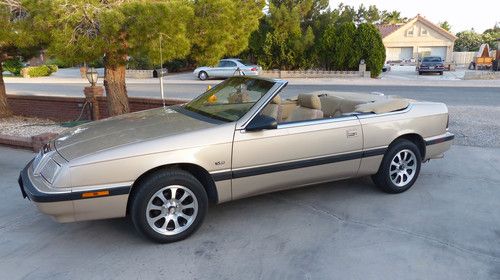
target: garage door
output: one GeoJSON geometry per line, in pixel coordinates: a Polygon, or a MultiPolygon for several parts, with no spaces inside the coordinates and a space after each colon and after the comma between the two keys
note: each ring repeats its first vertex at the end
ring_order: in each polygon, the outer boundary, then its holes
{"type": "Polygon", "coordinates": [[[432,56],[438,56],[442,58],[444,60],[446,60],[447,47],[419,47],[419,57],[432,56]]]}
{"type": "Polygon", "coordinates": [[[387,48],[386,51],[386,60],[389,61],[403,60],[407,60],[413,57],[413,47],[401,47],[399,48],[387,48]]]}
{"type": "Polygon", "coordinates": [[[438,56],[440,57],[444,60],[446,60],[447,47],[431,47],[431,55],[434,56],[438,56]]]}

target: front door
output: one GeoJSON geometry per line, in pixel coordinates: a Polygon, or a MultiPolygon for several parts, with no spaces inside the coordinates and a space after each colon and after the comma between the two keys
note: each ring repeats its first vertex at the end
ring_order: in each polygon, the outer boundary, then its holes
{"type": "Polygon", "coordinates": [[[362,132],[359,120],[352,116],[333,119],[322,119],[280,124],[277,129],[264,130],[251,132],[243,130],[237,130],[234,137],[232,167],[233,171],[232,190],[233,199],[310,184],[355,176],[359,168],[362,151],[362,132]]]}

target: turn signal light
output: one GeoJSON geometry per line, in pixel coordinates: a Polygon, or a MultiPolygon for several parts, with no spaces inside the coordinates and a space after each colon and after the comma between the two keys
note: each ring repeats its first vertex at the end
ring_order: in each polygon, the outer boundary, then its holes
{"type": "Polygon", "coordinates": [[[103,191],[89,192],[87,192],[82,194],[82,198],[87,198],[96,197],[105,196],[109,195],[109,191],[107,190],[103,191]]]}

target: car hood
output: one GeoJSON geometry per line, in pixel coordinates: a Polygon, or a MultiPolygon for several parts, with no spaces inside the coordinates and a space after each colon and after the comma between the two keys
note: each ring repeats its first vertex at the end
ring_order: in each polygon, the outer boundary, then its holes
{"type": "Polygon", "coordinates": [[[183,109],[178,106],[173,107],[161,108],[132,113],[93,122],[75,127],[64,132],[55,140],[54,144],[57,151],[68,161],[101,151],[129,144],[190,132],[211,127],[217,125],[200,118],[195,118],[182,113],[183,109]]]}

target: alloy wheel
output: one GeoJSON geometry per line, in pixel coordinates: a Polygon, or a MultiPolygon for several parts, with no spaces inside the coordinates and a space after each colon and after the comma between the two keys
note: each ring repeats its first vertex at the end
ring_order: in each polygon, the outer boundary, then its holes
{"type": "Polygon", "coordinates": [[[412,180],[415,175],[417,167],[417,159],[414,153],[411,150],[405,149],[397,153],[393,158],[390,165],[389,171],[389,175],[391,180],[393,184],[399,187],[403,187],[408,184],[412,180]]]}
{"type": "Polygon", "coordinates": [[[152,196],[147,205],[146,212],[146,216],[148,224],[152,229],[161,234],[166,235],[175,235],[181,233],[187,229],[192,225],[196,218],[198,210],[198,202],[196,197],[193,192],[184,186],[176,185],[171,185],[163,188],[158,191],[152,196]]]}

